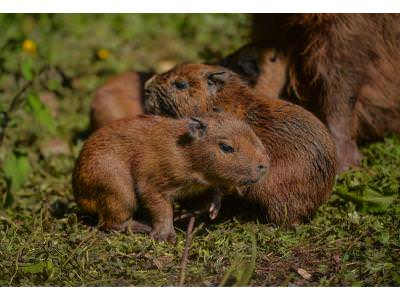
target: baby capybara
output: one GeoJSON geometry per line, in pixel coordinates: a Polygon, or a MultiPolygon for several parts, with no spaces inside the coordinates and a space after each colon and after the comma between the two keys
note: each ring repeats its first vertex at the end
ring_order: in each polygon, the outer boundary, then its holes
{"type": "Polygon", "coordinates": [[[269,166],[269,156],[260,140],[246,123],[220,113],[200,118],[189,118],[178,120],[156,116],[140,116],[135,118],[119,120],[94,132],[83,147],[73,173],[73,189],[76,202],[84,213],[98,217],[100,223],[105,229],[124,230],[128,228],[136,232],[149,232],[153,239],[174,241],[176,237],[173,225],[173,200],[187,197],[218,188],[229,189],[248,185],[256,182],[265,175],[269,166]],[[133,215],[139,205],[147,210],[151,218],[151,227],[134,220],[133,215]]]}
{"type": "MultiPolygon", "coordinates": [[[[116,120],[128,117],[134,117],[143,113],[144,89],[144,82],[154,74],[150,73],[136,72],[132,71],[113,76],[102,86],[96,90],[90,106],[90,126],[93,131],[116,120]]],[[[253,91],[261,96],[271,98],[279,98],[280,95],[286,82],[286,73],[287,67],[285,58],[277,49],[261,47],[251,44],[245,46],[223,59],[219,64],[228,68],[236,72],[252,87],[253,91]]]]}
{"type": "Polygon", "coordinates": [[[361,155],[357,146],[357,142],[369,141],[381,138],[388,132],[400,133],[400,78],[398,74],[400,69],[400,14],[253,14],[252,37],[254,42],[266,44],[283,52],[288,61],[287,84],[290,100],[303,106],[312,111],[326,124],[334,139],[336,145],[340,172],[351,166],[356,166],[360,164],[361,155]]]}
{"type": "Polygon", "coordinates": [[[263,143],[271,159],[271,165],[269,173],[264,179],[244,190],[246,197],[263,205],[267,219],[274,224],[292,225],[310,217],[317,208],[328,199],[331,193],[335,175],[336,160],[334,144],[326,128],[313,114],[298,106],[282,100],[265,100],[255,96],[249,87],[234,72],[219,66],[196,64],[184,64],[178,66],[166,73],[152,77],[146,84],[145,112],[177,117],[194,116],[206,111],[220,110],[233,115],[249,124],[263,143]]]}
{"type": "Polygon", "coordinates": [[[90,106],[90,126],[92,131],[104,126],[116,120],[124,118],[133,117],[143,113],[144,87],[144,82],[153,74],[131,71],[114,76],[107,81],[103,86],[96,90],[95,94],[90,106]]]}

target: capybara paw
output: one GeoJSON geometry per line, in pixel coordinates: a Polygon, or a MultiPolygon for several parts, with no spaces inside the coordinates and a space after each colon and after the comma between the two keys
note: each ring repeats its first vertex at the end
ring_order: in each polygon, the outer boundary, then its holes
{"type": "Polygon", "coordinates": [[[216,219],[216,216],[217,218],[221,206],[220,202],[212,202],[209,207],[208,210],[209,214],[209,218],[212,220],[216,219]]]}
{"type": "Polygon", "coordinates": [[[211,195],[211,199],[208,204],[208,208],[209,218],[212,220],[216,219],[217,215],[218,216],[221,206],[221,191],[218,189],[213,189],[211,195]]]}
{"type": "Polygon", "coordinates": [[[167,241],[174,244],[176,243],[176,234],[174,230],[173,229],[168,231],[159,230],[155,230],[155,228],[150,234],[150,235],[154,240],[159,241],[167,241]]]}
{"type": "Polygon", "coordinates": [[[152,227],[146,224],[133,220],[132,220],[128,223],[127,224],[127,230],[129,230],[135,233],[149,233],[152,231],[152,227]]]}

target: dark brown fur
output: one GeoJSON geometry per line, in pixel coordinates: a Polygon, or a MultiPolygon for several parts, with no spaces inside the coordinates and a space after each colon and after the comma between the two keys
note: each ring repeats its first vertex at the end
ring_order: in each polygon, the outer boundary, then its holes
{"type": "Polygon", "coordinates": [[[360,164],[361,155],[357,147],[357,142],[368,141],[380,138],[387,132],[400,132],[400,78],[398,74],[400,69],[400,14],[253,14],[253,42],[262,43],[281,50],[288,59],[288,77],[287,82],[288,98],[294,102],[299,102],[314,113],[326,123],[336,142],[340,170],[344,170],[350,166],[356,166],[360,164]]]}
{"type": "Polygon", "coordinates": [[[286,58],[280,50],[260,45],[250,44],[242,47],[221,61],[219,64],[237,73],[252,89],[254,93],[264,98],[271,98],[273,99],[280,98],[286,83],[287,77],[287,63],[286,58]]]}
{"type": "Polygon", "coordinates": [[[311,216],[318,207],[327,200],[331,193],[334,181],[336,161],[334,145],[326,128],[318,119],[309,112],[298,106],[282,100],[262,99],[254,95],[246,84],[234,73],[222,67],[209,65],[193,64],[185,64],[176,67],[169,72],[155,76],[146,83],[146,91],[145,108],[146,112],[179,117],[198,115],[203,112],[221,109],[226,112],[232,114],[248,123],[263,142],[271,158],[271,166],[269,174],[264,179],[247,190],[247,197],[256,201],[264,206],[267,219],[272,223],[290,225],[298,223],[311,216]],[[187,85],[186,89],[178,88],[187,85]]]}
{"type": "Polygon", "coordinates": [[[73,173],[73,190],[76,201],[84,213],[98,217],[100,224],[107,229],[124,230],[128,228],[134,231],[150,232],[153,238],[161,240],[175,241],[175,232],[173,226],[173,200],[220,188],[229,188],[246,185],[257,181],[267,172],[269,165],[269,158],[262,143],[248,125],[236,119],[219,114],[215,114],[202,118],[177,120],[155,116],[139,116],[135,118],[119,120],[94,132],[83,147],[73,173]],[[152,223],[151,227],[133,220],[133,214],[139,204],[149,211],[152,223]],[[225,153],[221,148],[222,142],[235,148],[234,153],[225,153]]]}
{"type": "Polygon", "coordinates": [[[126,72],[112,77],[102,86],[96,91],[90,107],[90,125],[92,130],[95,130],[116,120],[129,117],[134,117],[143,113],[143,108],[144,90],[143,92],[144,82],[152,75],[150,74],[138,72],[126,72]]]}

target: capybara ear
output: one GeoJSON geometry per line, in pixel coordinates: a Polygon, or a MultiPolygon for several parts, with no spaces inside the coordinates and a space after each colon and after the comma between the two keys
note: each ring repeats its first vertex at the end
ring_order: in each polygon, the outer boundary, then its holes
{"type": "Polygon", "coordinates": [[[272,51],[272,55],[269,59],[270,62],[276,62],[278,58],[279,54],[279,53],[277,49],[273,49],[272,51]]]}
{"type": "Polygon", "coordinates": [[[224,85],[228,80],[230,77],[230,73],[226,71],[218,71],[220,72],[215,72],[207,74],[207,80],[209,89],[214,92],[218,92],[224,85]]]}
{"type": "Polygon", "coordinates": [[[204,136],[207,130],[207,123],[206,123],[200,118],[191,117],[189,122],[188,129],[189,136],[193,139],[198,139],[204,136]]]}
{"type": "Polygon", "coordinates": [[[238,61],[238,65],[244,74],[249,76],[253,76],[255,77],[259,75],[260,74],[260,70],[259,65],[257,59],[253,58],[243,58],[238,61]]]}

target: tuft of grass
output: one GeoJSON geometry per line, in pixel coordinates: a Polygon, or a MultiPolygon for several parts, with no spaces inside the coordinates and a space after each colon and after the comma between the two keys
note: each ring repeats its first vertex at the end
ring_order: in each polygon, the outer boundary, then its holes
{"type": "MultiPolygon", "coordinates": [[[[176,245],[155,242],[143,234],[105,233],[80,216],[72,197],[70,180],[71,172],[86,135],[89,105],[93,91],[111,75],[131,69],[146,70],[159,67],[167,62],[178,63],[189,60],[201,61],[219,58],[247,42],[247,15],[214,14],[164,15],[46,15],[0,15],[0,27],[3,31],[0,37],[0,119],[8,108],[13,98],[28,80],[33,80],[31,86],[22,97],[17,109],[12,112],[0,153],[0,187],[1,203],[5,203],[10,184],[9,178],[20,178],[8,169],[10,155],[23,156],[23,165],[29,162],[29,171],[12,191],[13,200],[11,205],[0,210],[0,286],[170,286],[179,284],[180,262],[184,246],[186,223],[177,224],[178,240],[176,245]]],[[[185,283],[189,286],[247,285],[254,286],[400,286],[400,201],[399,197],[400,175],[400,137],[392,135],[379,142],[365,146],[362,150],[365,157],[362,168],[345,173],[337,178],[334,192],[329,202],[321,207],[311,221],[292,230],[286,231],[253,219],[244,218],[237,209],[237,215],[227,217],[222,216],[212,223],[199,220],[197,226],[202,226],[194,236],[190,249],[185,283]]],[[[227,206],[223,203],[222,214],[227,206]]]]}

